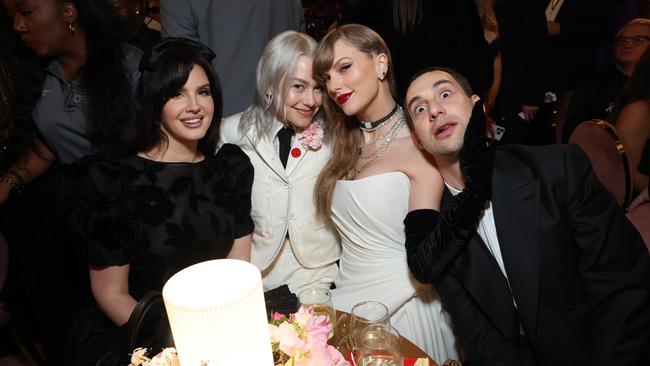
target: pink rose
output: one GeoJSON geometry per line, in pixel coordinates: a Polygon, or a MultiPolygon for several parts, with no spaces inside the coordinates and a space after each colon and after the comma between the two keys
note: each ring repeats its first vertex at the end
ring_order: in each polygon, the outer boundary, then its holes
{"type": "Polygon", "coordinates": [[[313,308],[310,306],[306,306],[308,307],[301,306],[298,311],[297,313],[293,314],[292,315],[295,321],[299,325],[303,328],[307,328],[307,326],[310,320],[313,316],[314,312],[313,308]]]}
{"type": "Polygon", "coordinates": [[[322,347],[327,344],[328,336],[330,332],[331,328],[331,323],[328,316],[324,315],[318,315],[311,318],[307,328],[308,342],[311,347],[322,347]]]}
{"type": "Polygon", "coordinates": [[[279,341],[279,346],[280,350],[289,356],[293,356],[297,354],[301,354],[307,352],[309,349],[308,345],[299,335],[294,326],[286,322],[279,325],[277,334],[279,341]]]}

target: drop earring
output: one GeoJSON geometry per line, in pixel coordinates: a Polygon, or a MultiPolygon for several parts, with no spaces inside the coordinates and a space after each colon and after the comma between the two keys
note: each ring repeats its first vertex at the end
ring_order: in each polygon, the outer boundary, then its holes
{"type": "Polygon", "coordinates": [[[68,23],[68,27],[71,35],[74,35],[76,30],[76,29],[73,23],[68,23]]]}

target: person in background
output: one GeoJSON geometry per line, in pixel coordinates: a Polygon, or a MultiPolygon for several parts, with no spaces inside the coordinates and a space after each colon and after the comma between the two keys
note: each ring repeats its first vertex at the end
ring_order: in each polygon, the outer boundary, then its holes
{"type": "Polygon", "coordinates": [[[138,12],[140,8],[140,0],[107,0],[108,2],[116,11],[120,15],[125,26],[126,34],[126,41],[136,46],[142,50],[150,48],[153,43],[160,39],[160,31],[157,31],[146,26],[143,18],[139,16],[138,12]]]}
{"type": "Polygon", "coordinates": [[[202,261],[223,258],[250,260],[251,233],[254,227],[250,215],[253,168],[247,156],[236,145],[224,144],[215,155],[222,107],[220,85],[210,63],[215,54],[202,44],[185,39],[167,38],[155,44],[144,56],[140,68],[142,73],[136,101],[138,108],[120,143],[119,159],[89,156],[72,164],[66,173],[65,209],[75,236],[87,247],[91,290],[95,300],[79,313],[73,335],[74,365],[94,365],[102,355],[128,344],[123,325],[127,322],[137,303],[149,291],[160,291],[167,280],[178,271],[202,261]]]}
{"type": "MultiPolygon", "coordinates": [[[[468,363],[484,365],[646,365],[650,359],[650,258],[639,234],[625,217],[613,196],[598,181],[585,154],[575,145],[528,146],[506,145],[495,150],[493,163],[485,166],[492,171],[491,197],[469,243],[460,247],[453,241],[434,246],[425,239],[437,214],[431,210],[410,211],[405,221],[410,270],[419,281],[435,283],[445,307],[452,315],[455,331],[468,363]],[[444,250],[451,250],[457,255],[451,266],[441,260],[444,250]]],[[[467,143],[486,146],[483,107],[466,79],[450,69],[429,69],[415,75],[407,91],[408,114],[420,145],[433,156],[446,185],[442,206],[445,214],[451,195],[460,195],[470,179],[463,174],[461,160],[467,143]]]]}
{"type": "Polygon", "coordinates": [[[479,15],[483,28],[484,37],[488,45],[489,52],[493,62],[493,81],[490,87],[485,94],[485,100],[484,104],[486,108],[486,115],[489,115],[491,110],[495,103],[500,87],[502,75],[502,62],[501,49],[499,37],[499,28],[494,9],[494,0],[475,0],[479,15]]]}
{"type": "Polygon", "coordinates": [[[263,49],[271,38],[285,30],[305,30],[301,0],[241,0],[235,1],[213,0],[161,0],[160,5],[163,36],[183,37],[202,42],[215,51],[218,56],[213,62],[213,66],[222,79],[224,102],[224,116],[228,116],[241,112],[248,107],[253,100],[255,92],[255,70],[263,49]]]}
{"type": "Polygon", "coordinates": [[[650,51],[646,50],[641,58],[636,64],[634,72],[621,89],[610,120],[616,127],[621,136],[626,143],[625,150],[630,163],[635,196],[647,187],[650,174],[650,51]]]}
{"type": "Polygon", "coordinates": [[[374,30],[385,40],[393,56],[397,98],[400,102],[404,97],[407,84],[413,74],[424,67],[438,65],[453,67],[464,71],[476,86],[481,93],[486,92],[492,84],[493,64],[487,44],[483,37],[483,32],[476,6],[473,0],[440,0],[436,1],[414,0],[364,0],[360,1],[348,1],[349,5],[344,7],[340,24],[356,23],[365,25],[374,30]],[[421,44],[437,44],[435,50],[422,50],[421,44]]]}
{"type": "Polygon", "coordinates": [[[87,269],[81,248],[73,244],[62,230],[61,216],[57,211],[60,188],[60,171],[63,166],[92,153],[110,154],[117,143],[117,137],[130,116],[133,91],[138,75],[137,67],[141,54],[140,49],[122,42],[119,17],[104,0],[52,0],[30,1],[4,0],[3,5],[22,41],[43,63],[32,80],[31,73],[23,73],[31,98],[16,105],[16,120],[35,124],[37,131],[31,142],[24,144],[22,152],[0,175],[0,198],[3,232],[10,247],[12,271],[17,271],[15,287],[22,289],[27,297],[16,306],[25,316],[21,318],[13,310],[15,324],[23,329],[27,328],[32,338],[40,341],[47,361],[52,364],[64,364],[64,335],[69,332],[72,318],[87,294],[87,269]]]}
{"type": "Polygon", "coordinates": [[[115,138],[130,115],[130,97],[138,76],[137,65],[142,51],[121,41],[119,17],[103,0],[75,1],[47,0],[36,2],[5,0],[4,5],[13,20],[14,30],[21,34],[22,40],[38,57],[51,60],[45,71],[45,79],[42,86],[43,92],[32,113],[40,135],[33,149],[21,157],[2,175],[7,179],[0,182],[0,204],[4,203],[12,191],[19,190],[22,186],[40,175],[57,162],[66,164],[95,152],[109,154],[115,146],[115,138]]]}
{"type": "MultiPolygon", "coordinates": [[[[499,46],[501,57],[501,81],[494,105],[490,107],[491,99],[486,100],[490,116],[497,124],[506,129],[501,143],[530,143],[543,134],[542,129],[539,125],[543,122],[538,118],[544,99],[544,82],[546,31],[543,9],[539,0],[534,0],[525,4],[516,0],[500,0],[494,2],[493,6],[495,18],[499,28],[499,46]]],[[[480,96],[481,88],[475,91],[480,96]]],[[[460,73],[467,74],[462,70],[458,69],[460,73]]],[[[550,137],[550,133],[544,134],[550,137]]]]}
{"type": "MultiPolygon", "coordinates": [[[[0,171],[4,171],[8,167],[29,148],[35,134],[35,127],[31,118],[26,118],[24,111],[19,110],[23,108],[31,111],[30,105],[40,96],[40,89],[32,88],[30,91],[29,86],[41,80],[41,74],[35,58],[22,43],[19,36],[13,32],[11,22],[1,22],[0,27],[0,42],[3,46],[0,50],[0,171]],[[17,118],[20,114],[24,118],[17,118]]],[[[8,219],[3,215],[12,214],[0,211],[0,245],[0,364],[22,365],[24,363],[16,355],[18,349],[10,332],[11,316],[9,307],[18,310],[10,304],[16,301],[16,292],[25,290],[11,280],[18,272],[16,266],[10,266],[10,250],[9,245],[2,233],[8,219]]],[[[12,325],[19,331],[24,331],[23,327],[14,320],[12,325]]],[[[0,17],[7,19],[5,8],[0,7],[0,17]]]]}
{"type": "Polygon", "coordinates": [[[562,142],[568,142],[572,132],[581,123],[593,119],[607,119],[614,110],[615,102],[621,88],[633,73],[636,65],[650,44],[650,19],[637,18],[630,21],[619,30],[614,41],[614,62],[608,67],[593,77],[578,84],[569,105],[565,124],[562,128],[562,142]]]}
{"type": "Polygon", "coordinates": [[[149,0],[136,0],[139,4],[138,13],[143,20],[144,24],[149,28],[160,33],[162,28],[161,22],[160,11],[160,5],[159,1],[149,0]]]}
{"type": "Polygon", "coordinates": [[[545,52],[547,64],[544,79],[546,83],[545,90],[553,93],[557,97],[556,109],[557,113],[554,118],[556,125],[556,130],[562,131],[566,123],[569,104],[579,82],[592,78],[596,73],[597,58],[599,48],[607,43],[611,35],[613,24],[612,16],[616,0],[543,0],[545,7],[544,13],[547,20],[547,28],[548,40],[545,52]]]}
{"type": "Polygon", "coordinates": [[[326,122],[333,139],[333,153],[317,180],[316,204],[318,215],[329,219],[339,233],[342,249],[339,272],[332,295],[333,306],[348,313],[358,303],[367,300],[379,301],[388,307],[391,324],[404,336],[420,347],[440,365],[448,359],[459,359],[452,331],[435,292],[430,286],[418,282],[410,276],[407,264],[402,220],[408,210],[424,207],[438,208],[442,187],[442,181],[431,161],[416,146],[406,125],[404,112],[395,100],[393,70],[390,52],[381,37],[368,27],[357,24],[346,24],[331,31],[321,40],[314,56],[314,71],[325,84],[329,98],[325,99],[326,122]]]}
{"type": "Polygon", "coordinates": [[[322,287],[328,289],[336,278],[338,270],[336,263],[340,254],[340,245],[335,233],[316,212],[313,198],[317,176],[331,157],[331,136],[325,136],[324,123],[319,113],[323,97],[323,88],[312,76],[313,54],[317,43],[308,35],[294,31],[286,31],[274,37],[264,49],[257,68],[256,99],[243,113],[226,118],[221,126],[221,142],[238,144],[251,160],[255,169],[255,177],[252,194],[252,215],[255,225],[251,262],[259,267],[262,273],[265,290],[271,290],[285,284],[296,294],[306,287],[322,287]]]}

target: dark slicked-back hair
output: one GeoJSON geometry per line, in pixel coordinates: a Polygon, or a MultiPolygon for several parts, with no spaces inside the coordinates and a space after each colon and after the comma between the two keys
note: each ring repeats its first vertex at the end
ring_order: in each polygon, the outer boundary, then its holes
{"type": "MultiPolygon", "coordinates": [[[[460,86],[465,94],[470,98],[474,93],[470,84],[467,78],[460,73],[455,70],[451,68],[445,67],[439,67],[436,66],[432,67],[428,67],[419,71],[414,74],[407,85],[406,91],[414,81],[423,75],[431,72],[440,71],[444,72],[450,75],[460,86]]],[[[408,110],[406,110],[406,117],[407,123],[412,131],[414,127],[410,114],[408,110]]],[[[402,104],[406,106],[407,100],[404,100],[402,104]]]]}

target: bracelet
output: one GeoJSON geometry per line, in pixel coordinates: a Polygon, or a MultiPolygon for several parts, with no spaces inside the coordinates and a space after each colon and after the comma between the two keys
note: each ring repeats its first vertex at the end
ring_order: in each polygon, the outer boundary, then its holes
{"type": "Polygon", "coordinates": [[[0,180],[9,184],[11,188],[11,190],[17,193],[22,193],[24,189],[25,183],[23,177],[14,170],[6,172],[0,179],[0,180]],[[15,180],[10,179],[9,176],[15,177],[15,180]]]}

